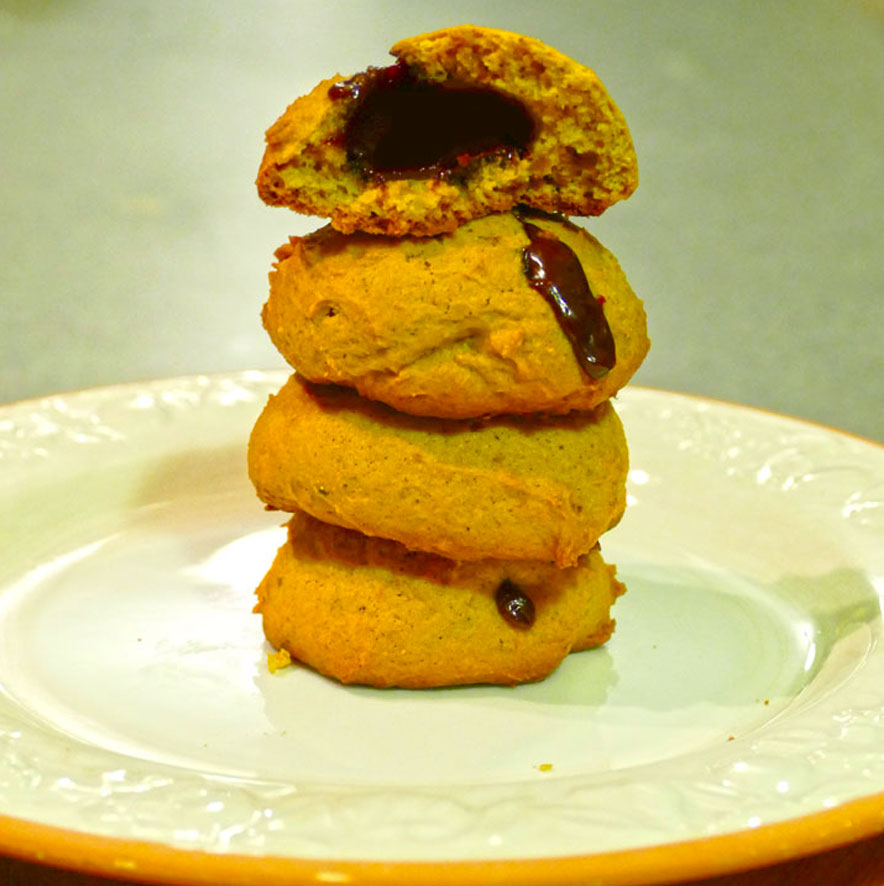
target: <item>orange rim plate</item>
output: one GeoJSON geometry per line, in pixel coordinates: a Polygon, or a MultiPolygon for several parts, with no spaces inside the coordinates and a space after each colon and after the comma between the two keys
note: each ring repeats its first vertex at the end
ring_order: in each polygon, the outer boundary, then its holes
{"type": "Polygon", "coordinates": [[[884,591],[884,450],[874,443],[789,418],[693,397],[634,387],[617,398],[631,448],[628,515],[601,543],[630,590],[616,605],[617,631],[607,647],[571,656],[548,681],[514,688],[482,687],[416,692],[338,686],[299,666],[271,674],[251,595],[281,538],[280,518],[262,511],[244,475],[247,434],[265,400],[286,378],[276,371],[155,381],[44,398],[0,408],[0,503],[6,552],[0,572],[0,850],[14,856],[86,872],[163,883],[560,883],[651,883],[711,875],[789,859],[884,831],[884,650],[880,604],[884,591]]]}

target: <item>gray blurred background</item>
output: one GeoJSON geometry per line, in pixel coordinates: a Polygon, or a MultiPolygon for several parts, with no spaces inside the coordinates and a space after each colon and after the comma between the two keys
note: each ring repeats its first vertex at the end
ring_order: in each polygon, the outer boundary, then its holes
{"type": "Polygon", "coordinates": [[[627,117],[638,151],[642,181],[635,197],[585,224],[617,255],[648,311],[654,348],[634,383],[702,394],[795,415],[884,440],[884,249],[881,244],[884,195],[884,4],[879,0],[598,0],[585,2],[341,0],[217,0],[0,0],[0,402],[124,381],[195,373],[284,366],[259,324],[272,252],[289,234],[307,233],[323,222],[261,204],[253,188],[265,128],[296,98],[324,77],[388,63],[387,49],[400,37],[467,21],[534,35],[596,70],[627,117]]]}

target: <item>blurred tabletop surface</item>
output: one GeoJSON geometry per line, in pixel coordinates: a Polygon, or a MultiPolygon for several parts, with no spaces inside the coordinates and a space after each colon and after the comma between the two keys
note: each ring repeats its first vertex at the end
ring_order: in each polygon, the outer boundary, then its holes
{"type": "MultiPolygon", "coordinates": [[[[531,34],[595,69],[626,116],[637,147],[642,183],[633,198],[584,223],[617,256],[648,312],[653,350],[632,383],[733,401],[810,420],[880,442],[884,437],[884,247],[884,4],[882,0],[674,1],[657,4],[636,0],[451,0],[444,4],[326,0],[175,2],[168,0],[0,0],[0,403],[133,380],[284,366],[259,324],[273,250],[290,235],[307,233],[324,222],[262,205],[253,186],[266,128],[291,100],[328,76],[386,63],[388,48],[401,37],[465,21],[531,34]]],[[[726,884],[883,882],[884,841],[874,839],[778,869],[714,880],[726,884]]],[[[0,859],[0,883],[87,884],[93,879],[0,859]]]]}

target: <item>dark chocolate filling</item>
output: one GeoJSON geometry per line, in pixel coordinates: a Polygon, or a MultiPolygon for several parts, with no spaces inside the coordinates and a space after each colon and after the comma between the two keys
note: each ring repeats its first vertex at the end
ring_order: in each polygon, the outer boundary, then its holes
{"type": "Polygon", "coordinates": [[[543,295],[554,311],[559,324],[569,341],[580,366],[590,378],[597,380],[605,376],[616,363],[615,342],[603,310],[603,300],[594,295],[578,257],[567,245],[553,234],[527,220],[533,216],[549,217],[542,213],[521,207],[516,212],[531,243],[523,249],[523,269],[528,281],[533,288],[543,295]]]}
{"type": "Polygon", "coordinates": [[[495,90],[451,81],[432,83],[420,79],[402,62],[385,68],[371,68],[331,87],[328,93],[331,99],[352,102],[353,109],[347,120],[342,137],[349,161],[366,176],[376,178],[432,177],[448,175],[480,157],[522,155],[530,147],[536,128],[533,119],[523,104],[510,96],[495,90]]]}
{"type": "Polygon", "coordinates": [[[495,594],[495,600],[501,616],[513,626],[522,629],[529,629],[535,622],[535,608],[532,601],[519,586],[509,579],[505,579],[498,587],[495,594]]]}

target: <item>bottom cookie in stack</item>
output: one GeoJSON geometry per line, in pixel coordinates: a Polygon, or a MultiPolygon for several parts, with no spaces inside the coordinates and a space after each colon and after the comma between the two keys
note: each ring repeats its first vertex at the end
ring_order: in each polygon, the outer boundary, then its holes
{"type": "Polygon", "coordinates": [[[580,558],[576,566],[563,568],[541,561],[488,559],[458,562],[438,555],[410,550],[399,543],[321,522],[303,513],[294,513],[288,525],[288,536],[257,591],[265,635],[274,647],[323,674],[345,683],[416,688],[481,683],[514,684],[542,679],[554,671],[568,653],[604,644],[614,629],[610,608],[624,588],[596,547],[580,558]]]}

